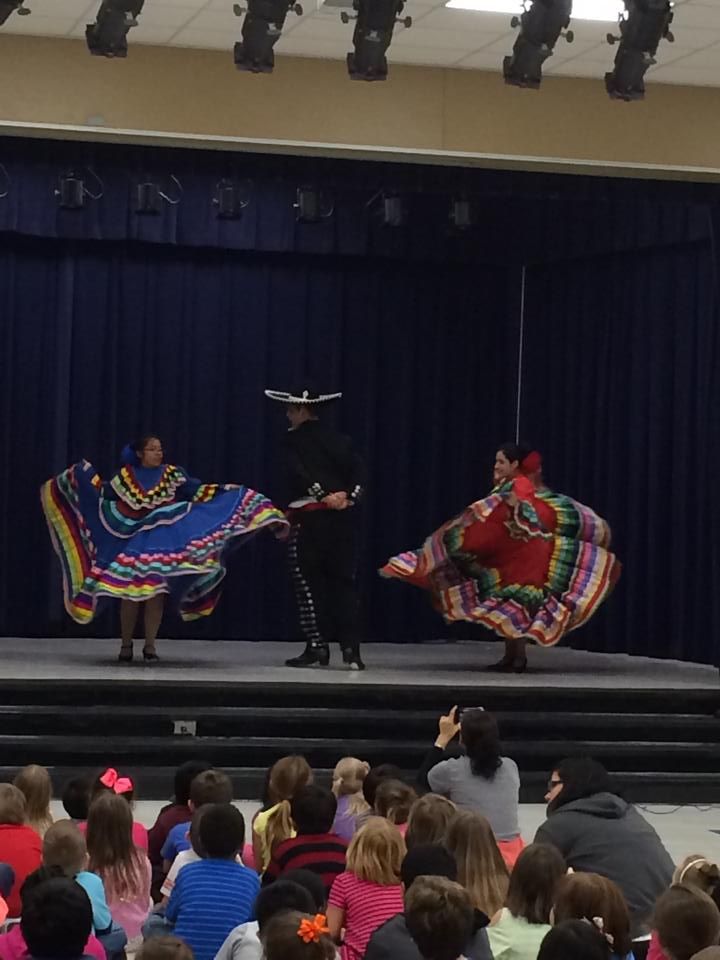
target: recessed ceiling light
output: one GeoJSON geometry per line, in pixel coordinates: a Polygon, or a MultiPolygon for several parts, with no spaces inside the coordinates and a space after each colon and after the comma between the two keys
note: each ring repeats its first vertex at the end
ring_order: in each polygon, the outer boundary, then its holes
{"type": "MultiPolygon", "coordinates": [[[[624,0],[573,0],[572,19],[616,23],[625,10],[624,0]]],[[[524,9],[521,0],[449,0],[446,4],[448,8],[513,15],[520,15],[524,9]]]]}

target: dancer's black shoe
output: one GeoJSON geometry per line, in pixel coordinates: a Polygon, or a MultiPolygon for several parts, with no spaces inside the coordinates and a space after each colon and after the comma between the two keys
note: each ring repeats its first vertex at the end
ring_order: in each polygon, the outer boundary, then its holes
{"type": "Polygon", "coordinates": [[[356,651],[350,648],[343,649],[343,663],[353,671],[363,671],[366,669],[358,651],[356,651]]]}
{"type": "Polygon", "coordinates": [[[484,668],[486,671],[491,672],[508,673],[513,672],[514,663],[513,658],[505,656],[499,661],[484,668]]]}
{"type": "Polygon", "coordinates": [[[133,658],[133,646],[132,642],[128,645],[122,644],[120,652],[118,655],[118,662],[123,663],[127,663],[132,662],[133,658]]]}
{"type": "Polygon", "coordinates": [[[307,645],[305,650],[300,656],[289,659],[285,662],[287,666],[297,668],[303,668],[315,666],[328,666],[330,658],[330,653],[328,645],[307,645]]]}
{"type": "Polygon", "coordinates": [[[142,652],[143,658],[145,662],[158,662],[160,659],[154,647],[145,646],[142,652]]]}
{"type": "Polygon", "coordinates": [[[515,658],[512,663],[512,672],[517,674],[521,674],[525,672],[527,668],[528,663],[527,658],[515,658]]]}

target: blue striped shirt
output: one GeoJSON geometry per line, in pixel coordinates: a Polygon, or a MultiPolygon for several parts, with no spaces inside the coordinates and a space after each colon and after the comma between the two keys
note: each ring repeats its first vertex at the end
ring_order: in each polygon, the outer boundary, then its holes
{"type": "Polygon", "coordinates": [[[185,941],[192,949],[196,960],[213,960],[229,933],[237,926],[254,920],[254,903],[260,887],[259,878],[255,872],[231,860],[203,859],[185,865],[178,874],[166,911],[166,918],[174,923],[174,935],[185,941]]]}

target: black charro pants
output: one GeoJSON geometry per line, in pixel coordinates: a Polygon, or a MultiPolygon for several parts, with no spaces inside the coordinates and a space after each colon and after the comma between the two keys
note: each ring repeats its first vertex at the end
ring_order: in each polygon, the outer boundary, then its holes
{"type": "Polygon", "coordinates": [[[289,542],[289,557],[294,590],[298,607],[301,629],[308,644],[317,645],[337,641],[343,649],[359,650],[359,605],[355,580],[356,546],[355,507],[341,511],[325,510],[310,511],[300,515],[292,527],[289,542]]]}

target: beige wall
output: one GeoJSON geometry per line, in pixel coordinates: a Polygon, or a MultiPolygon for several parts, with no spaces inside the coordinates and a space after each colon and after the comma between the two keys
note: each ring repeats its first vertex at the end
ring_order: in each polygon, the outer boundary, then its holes
{"type": "MultiPolygon", "coordinates": [[[[350,82],[343,62],[279,57],[274,74],[260,77],[235,71],[230,50],[223,52],[133,45],[125,62],[90,57],[83,42],[4,35],[0,36],[0,119],[9,133],[19,124],[55,124],[85,127],[98,116],[106,129],[225,138],[295,141],[299,143],[422,151],[432,154],[448,151],[506,158],[490,161],[528,164],[528,158],[548,158],[553,166],[568,161],[626,165],[658,165],[665,168],[697,168],[662,175],[720,178],[720,89],[651,85],[644,103],[626,104],[609,101],[601,81],[566,78],[546,78],[539,93],[505,86],[497,73],[393,65],[387,83],[350,82]]],[[[70,131],[55,131],[54,135],[70,136],[70,131]]]]}

